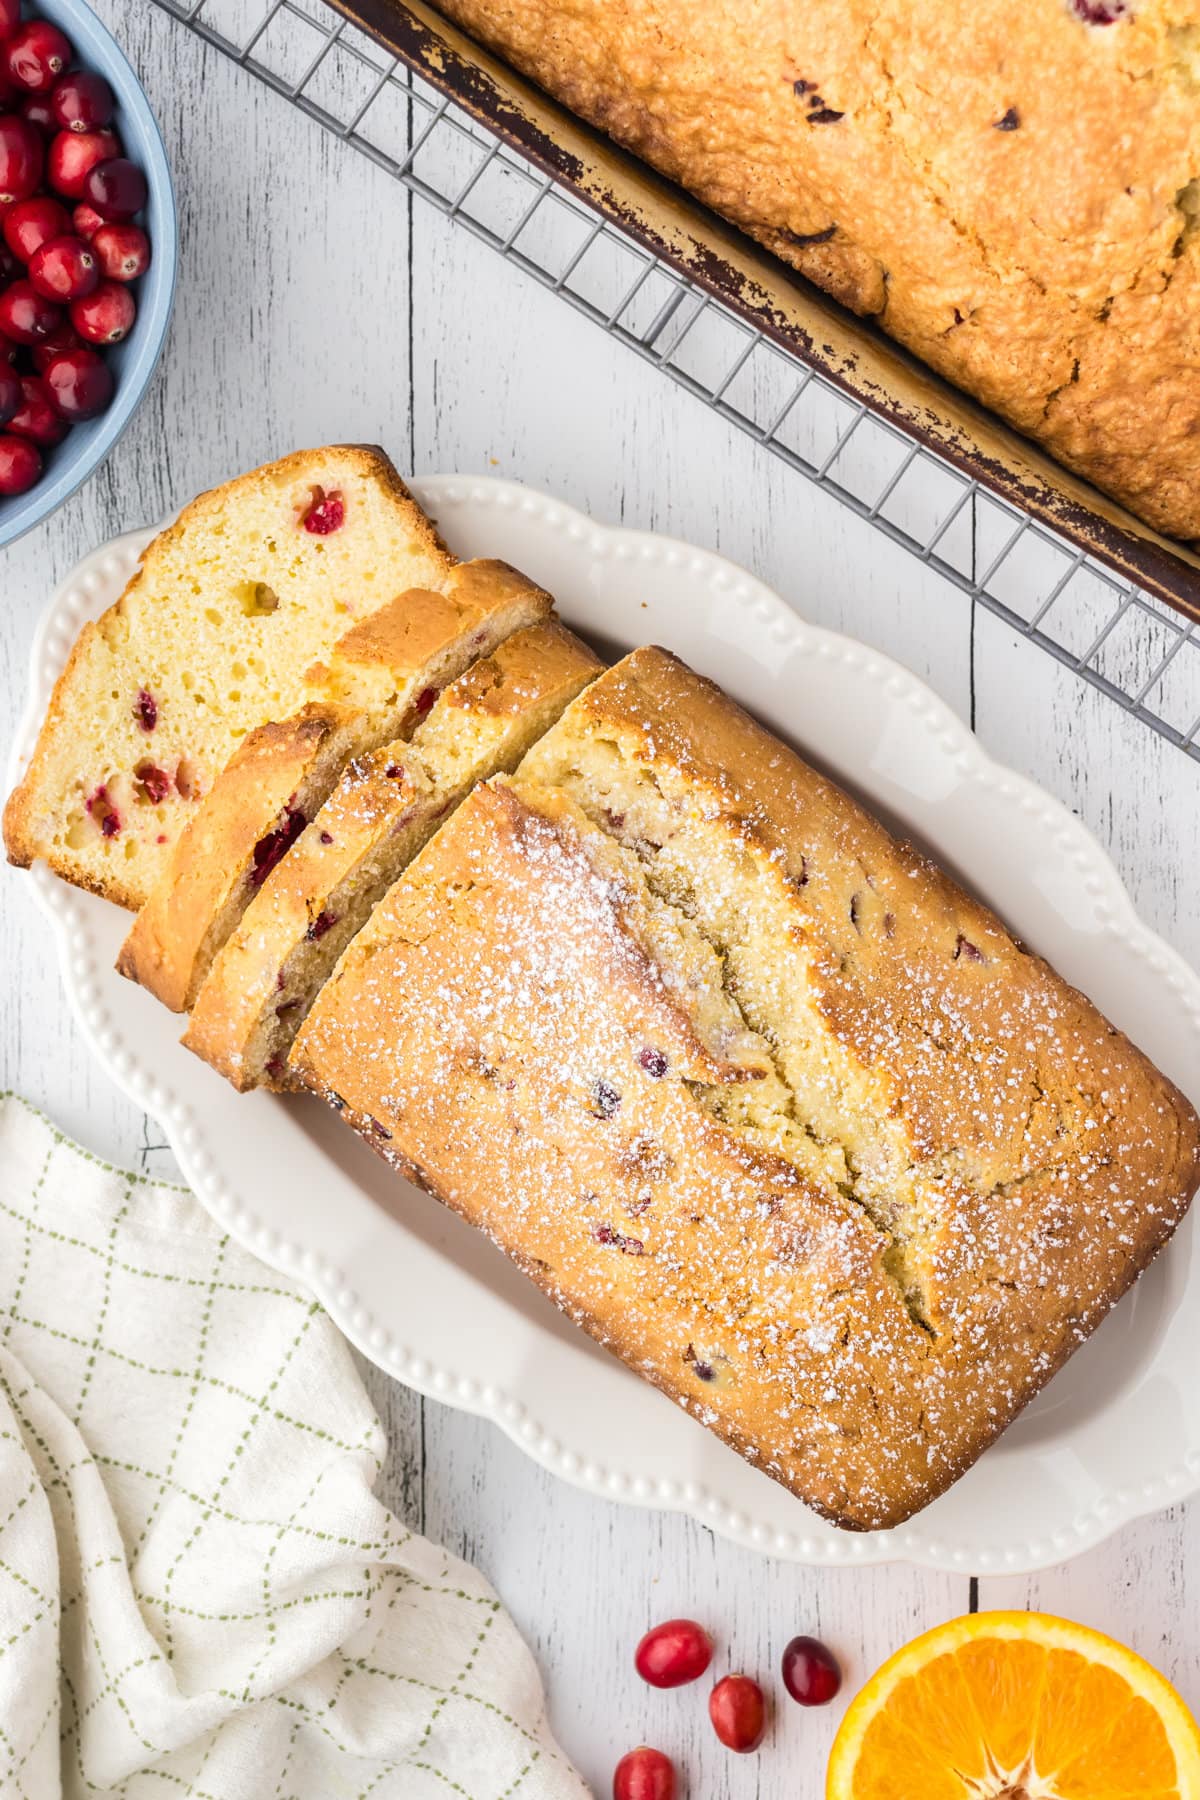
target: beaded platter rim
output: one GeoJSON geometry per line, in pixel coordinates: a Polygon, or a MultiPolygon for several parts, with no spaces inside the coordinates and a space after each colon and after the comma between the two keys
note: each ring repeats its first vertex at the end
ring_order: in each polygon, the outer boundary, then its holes
{"type": "MultiPolygon", "coordinates": [[[[323,1254],[286,1218],[263,1216],[219,1169],[205,1128],[203,1087],[167,1085],[132,1040],[122,1002],[137,991],[114,979],[95,928],[96,913],[114,910],[58,880],[40,863],[33,870],[37,901],[54,925],[65,991],[92,1050],[116,1084],[160,1122],[187,1181],[216,1220],[253,1253],[311,1288],[346,1335],[383,1370],[428,1396],[490,1419],[547,1470],[600,1497],[688,1514],[744,1546],[816,1567],[901,1561],[956,1572],[1024,1573],[1091,1549],[1129,1521],[1174,1503],[1200,1488],[1200,1423],[1190,1446],[1176,1438],[1176,1454],[1134,1482],[1118,1482],[1069,1513],[1021,1522],[1003,1542],[956,1542],[953,1529],[937,1529],[932,1510],[895,1529],[857,1534],[837,1532],[778,1489],[799,1523],[792,1529],[737,1491],[736,1475],[720,1483],[724,1493],[656,1466],[655,1434],[622,1465],[612,1454],[599,1461],[586,1447],[588,1407],[573,1410],[570,1429],[548,1428],[539,1415],[540,1358],[526,1358],[526,1391],[514,1391],[430,1357],[361,1300],[354,1266],[323,1254]]],[[[957,784],[968,784],[982,804],[1020,814],[1023,829],[1042,834],[1103,938],[1134,958],[1150,992],[1171,1001],[1200,1047],[1200,976],[1140,922],[1113,862],[1093,835],[1065,807],[1029,780],[993,761],[966,726],[915,674],[856,640],[808,623],[778,595],[730,561],[660,534],[597,524],[565,503],[500,478],[443,476],[413,481],[412,490],[455,542],[455,521],[481,515],[543,533],[564,554],[665,572],[709,587],[719,607],[735,608],[764,642],[849,673],[903,720],[957,784]]],[[[129,532],[96,550],[71,571],[48,605],[34,639],[29,703],[14,742],[9,776],[15,780],[26,763],[52,688],[81,624],[117,596],[154,532],[129,532]]],[[[638,1390],[660,1406],[669,1404],[630,1375],[638,1390]]],[[[865,786],[866,770],[840,772],[865,786]]],[[[776,1485],[733,1458],[757,1482],[776,1485]]],[[[565,619],[588,629],[564,603],[565,619]]],[[[197,1083],[213,1079],[197,1061],[197,1083]]],[[[715,1444],[698,1421],[686,1425],[715,1444]]],[[[971,1476],[988,1468],[986,1454],[971,1476]]]]}

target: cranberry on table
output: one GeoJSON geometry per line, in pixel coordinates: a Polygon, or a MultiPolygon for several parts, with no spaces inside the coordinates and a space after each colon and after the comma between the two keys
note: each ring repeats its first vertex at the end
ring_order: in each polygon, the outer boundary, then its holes
{"type": "Polygon", "coordinates": [[[6,425],[20,407],[22,400],[22,391],[19,378],[6,364],[0,363],[0,426],[6,425]]]}
{"type": "Polygon", "coordinates": [[[51,109],[58,127],[77,132],[89,131],[110,124],[116,106],[112,89],[103,76],[91,70],[81,69],[65,73],[55,85],[50,96],[51,109]]]}
{"type": "Polygon", "coordinates": [[[20,26],[8,38],[4,48],[4,66],[10,78],[17,86],[36,93],[49,92],[71,60],[72,50],[69,41],[59,29],[46,19],[32,19],[20,26]]]}
{"type": "Polygon", "coordinates": [[[90,240],[103,276],[119,282],[128,282],[139,278],[149,266],[151,257],[150,243],[145,233],[135,224],[100,224],[90,240]]]}
{"type": "Polygon", "coordinates": [[[49,240],[70,234],[72,228],[70,216],[62,203],[48,195],[37,195],[13,204],[4,215],[3,234],[8,246],[26,265],[38,249],[49,240]]]}
{"type": "Polygon", "coordinates": [[[62,418],[72,423],[92,418],[108,406],[114,390],[113,378],[108,366],[96,351],[83,347],[62,352],[47,364],[43,378],[53,397],[54,404],[62,418]]]}
{"type": "Polygon", "coordinates": [[[82,337],[92,343],[111,344],[121,341],[131,328],[136,316],[136,305],[127,287],[111,280],[102,280],[92,293],[71,303],[70,318],[72,324],[82,337]]]}
{"type": "Polygon", "coordinates": [[[709,1696],[709,1714],[716,1735],[724,1746],[738,1753],[749,1753],[757,1748],[765,1735],[767,1716],[763,1691],[757,1682],[744,1674],[732,1674],[720,1679],[709,1696]]]}
{"type": "Polygon", "coordinates": [[[43,447],[50,447],[62,441],[70,427],[58,411],[50,391],[41,377],[24,375],[21,379],[22,399],[21,407],[8,423],[9,432],[28,439],[43,447]]]}
{"type": "Polygon", "coordinates": [[[713,1653],[713,1642],[708,1633],[697,1622],[687,1619],[674,1619],[652,1628],[641,1639],[635,1652],[635,1668],[644,1681],[657,1688],[672,1688],[698,1679],[709,1668],[713,1653]]]}
{"type": "Polygon", "coordinates": [[[31,345],[45,338],[62,323],[63,316],[60,308],[35,288],[28,279],[19,279],[8,286],[0,295],[0,332],[16,343],[31,345]]]}
{"type": "Polygon", "coordinates": [[[32,487],[41,474],[42,464],[41,454],[34,443],[23,437],[0,434],[0,495],[9,496],[19,495],[32,487]]]}
{"type": "Polygon", "coordinates": [[[615,1768],[613,1779],[613,1800],[676,1800],[677,1788],[674,1765],[663,1752],[647,1746],[641,1746],[624,1755],[615,1768]]]}
{"type": "Polygon", "coordinates": [[[42,179],[45,157],[42,139],[35,127],[17,114],[10,113],[0,116],[0,205],[6,205],[26,198],[35,192],[42,179]]]}
{"type": "Polygon", "coordinates": [[[103,162],[119,158],[119,142],[114,132],[105,128],[94,132],[59,131],[50,144],[46,163],[47,179],[56,192],[74,200],[84,199],[84,184],[91,170],[103,162]]]}
{"type": "Polygon", "coordinates": [[[99,286],[101,275],[98,258],[87,244],[72,234],[50,240],[38,249],[29,262],[29,280],[38,292],[51,299],[68,302],[86,297],[99,286]]]}
{"type": "Polygon", "coordinates": [[[841,1670],[833,1654],[821,1641],[809,1636],[800,1635],[792,1639],[785,1648],[782,1657],[782,1676],[785,1687],[793,1699],[803,1706],[817,1706],[827,1704],[835,1697],[841,1686],[841,1670]]]}
{"type": "Polygon", "coordinates": [[[148,194],[146,178],[141,169],[126,157],[116,156],[96,164],[87,172],[81,194],[108,222],[128,222],[145,206],[148,194]]]}

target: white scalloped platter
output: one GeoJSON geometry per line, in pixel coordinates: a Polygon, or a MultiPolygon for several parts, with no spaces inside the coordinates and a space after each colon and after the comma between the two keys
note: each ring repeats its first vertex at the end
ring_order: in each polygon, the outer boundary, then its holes
{"type": "MultiPolygon", "coordinates": [[[[161,1122],[186,1178],[220,1223],[262,1258],[308,1283],[349,1337],[396,1378],[445,1402],[489,1417],[549,1470],[605,1497],[689,1513],[724,1535],[778,1556],[821,1565],[901,1559],[949,1569],[1026,1571],[1095,1545],[1125,1520],[1178,1499],[1200,1487],[1200,1244],[1190,1222],[1104,1326],[962,1481],[909,1524],[891,1531],[850,1535],[831,1527],[576,1331],[486,1240],[388,1170],[315,1100],[236,1094],[177,1043],[178,1021],[112,970],[128,916],[37,868],[36,893],[56,928],[66,992],[97,1056],[119,1085],[161,1122]]],[[[989,759],[961,722],[914,676],[863,645],[806,624],[774,593],[722,558],[656,535],[599,526],[558,502],[505,481],[435,477],[414,486],[457,554],[502,556],[548,586],[569,623],[613,651],[656,640],[682,655],[989,898],[1011,927],[1086,992],[1200,1104],[1200,978],[1138,922],[1115,870],[1095,840],[1059,803],[989,759]]],[[[51,602],[35,645],[31,702],[13,754],[16,778],[78,626],[117,596],[151,533],[120,538],[83,562],[51,602]]]]}

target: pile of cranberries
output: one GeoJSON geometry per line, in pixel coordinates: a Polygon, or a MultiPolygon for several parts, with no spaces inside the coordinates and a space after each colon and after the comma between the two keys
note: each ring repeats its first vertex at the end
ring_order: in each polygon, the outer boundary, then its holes
{"type": "MultiPolygon", "coordinates": [[[[650,1629],[639,1643],[635,1655],[636,1671],[650,1686],[673,1689],[699,1679],[709,1669],[714,1649],[713,1640],[701,1625],[690,1619],[673,1619],[650,1629]]],[[[712,1726],[720,1743],[734,1752],[748,1753],[758,1748],[765,1736],[768,1720],[767,1700],[761,1685],[748,1675],[737,1673],[724,1675],[710,1691],[708,1709],[712,1726]]],[[[815,1637],[796,1636],[787,1644],[780,1662],[784,1688],[796,1702],[807,1707],[828,1704],[841,1688],[841,1671],[831,1651],[815,1637]]],[[[643,1745],[627,1753],[618,1763],[613,1776],[613,1800],[680,1800],[675,1765],[662,1751],[643,1745]]]]}
{"type": "Polygon", "coordinates": [[[100,349],[126,337],[137,309],[129,287],[150,265],[150,243],[135,220],[147,201],[147,182],[141,169],[125,157],[112,123],[116,101],[104,77],[73,65],[72,45],[56,26],[42,18],[21,19],[20,0],[0,1],[0,496],[26,492],[42,474],[42,452],[62,440],[72,425],[101,413],[111,401],[115,381],[100,349]]]}

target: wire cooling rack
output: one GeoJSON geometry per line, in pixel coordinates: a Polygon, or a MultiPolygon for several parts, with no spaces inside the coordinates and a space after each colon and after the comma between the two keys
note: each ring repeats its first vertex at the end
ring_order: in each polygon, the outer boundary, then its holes
{"type": "Polygon", "coordinates": [[[1123,581],[1040,523],[985,489],[777,346],[603,219],[319,0],[153,0],[159,6],[543,285],[944,577],[1026,639],[1092,684],[1153,731],[1200,762],[1200,631],[1157,598],[1123,581]]]}

